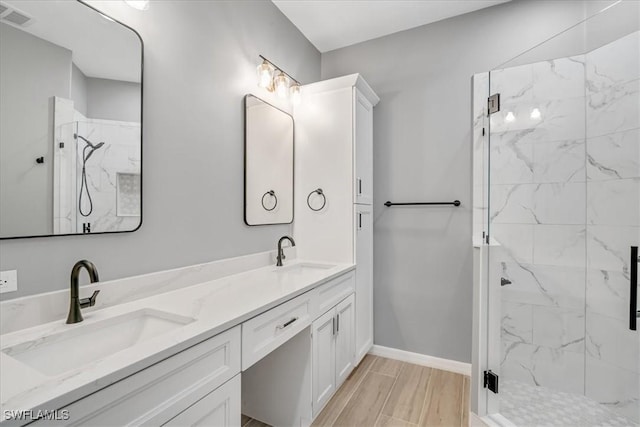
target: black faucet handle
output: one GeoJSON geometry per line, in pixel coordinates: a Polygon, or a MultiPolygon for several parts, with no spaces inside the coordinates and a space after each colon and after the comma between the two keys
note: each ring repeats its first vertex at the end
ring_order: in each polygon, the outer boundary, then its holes
{"type": "Polygon", "coordinates": [[[90,303],[90,306],[94,306],[96,302],[97,296],[100,292],[100,290],[95,290],[92,295],[89,299],[90,303]]]}
{"type": "Polygon", "coordinates": [[[97,296],[100,292],[100,290],[97,290],[93,292],[92,296],[88,298],[84,298],[79,301],[79,304],[81,308],[93,307],[94,306],[96,302],[97,296]]]}

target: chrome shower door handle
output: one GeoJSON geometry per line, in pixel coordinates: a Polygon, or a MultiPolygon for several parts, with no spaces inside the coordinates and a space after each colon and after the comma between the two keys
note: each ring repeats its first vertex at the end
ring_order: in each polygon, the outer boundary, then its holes
{"type": "Polygon", "coordinates": [[[630,295],[629,318],[629,330],[637,330],[637,321],[638,317],[637,300],[638,281],[637,270],[639,261],[638,256],[638,246],[631,246],[630,269],[630,295]]]}

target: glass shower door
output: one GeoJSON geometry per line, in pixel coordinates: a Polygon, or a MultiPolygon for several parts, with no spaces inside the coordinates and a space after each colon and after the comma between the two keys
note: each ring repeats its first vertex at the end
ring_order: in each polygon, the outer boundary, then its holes
{"type": "Polygon", "coordinates": [[[497,412],[516,425],[637,425],[640,421],[640,334],[630,329],[631,263],[631,247],[640,243],[640,34],[637,27],[607,40],[591,39],[588,24],[595,28],[617,25],[621,21],[610,18],[620,11],[612,10],[577,28],[587,48],[569,56],[545,57],[551,49],[539,48],[489,73],[490,94],[500,93],[500,110],[489,116],[489,196],[488,225],[491,247],[489,286],[489,367],[499,374],[499,394],[489,393],[490,411],[497,412]]]}
{"type": "Polygon", "coordinates": [[[630,329],[631,268],[639,259],[631,260],[631,247],[640,245],[640,32],[636,31],[585,54],[586,82],[586,301],[585,318],[585,395],[626,419],[640,424],[640,371],[639,332],[630,329]]]}

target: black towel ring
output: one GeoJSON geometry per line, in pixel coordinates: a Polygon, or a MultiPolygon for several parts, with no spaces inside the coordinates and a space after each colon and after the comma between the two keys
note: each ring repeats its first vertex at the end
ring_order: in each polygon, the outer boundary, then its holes
{"type": "Polygon", "coordinates": [[[272,211],[276,208],[278,201],[277,197],[275,194],[274,190],[269,190],[262,196],[261,203],[263,208],[267,211],[272,211]],[[265,205],[265,197],[268,195],[272,196],[275,200],[275,202],[272,208],[267,208],[265,205]]]}
{"type": "Polygon", "coordinates": [[[307,198],[307,202],[308,206],[312,211],[316,211],[316,212],[321,210],[325,207],[326,203],[326,197],[321,188],[316,189],[311,192],[310,192],[307,198]],[[321,206],[317,209],[315,209],[311,206],[310,201],[310,197],[315,193],[323,197],[323,202],[321,206]]]}

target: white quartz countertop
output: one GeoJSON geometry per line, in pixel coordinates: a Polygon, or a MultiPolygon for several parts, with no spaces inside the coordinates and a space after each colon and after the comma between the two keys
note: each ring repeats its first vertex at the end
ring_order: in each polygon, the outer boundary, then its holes
{"type": "MultiPolygon", "coordinates": [[[[292,265],[310,263],[298,260],[280,268],[268,266],[217,279],[91,312],[83,313],[84,322],[68,326],[64,319],[5,334],[0,336],[0,373],[0,409],[3,415],[2,420],[6,419],[5,411],[22,410],[53,410],[58,409],[200,342],[224,331],[355,268],[352,264],[338,264],[328,269],[291,269],[292,265]],[[48,336],[143,309],[158,310],[193,319],[190,323],[161,335],[154,337],[113,354],[55,376],[48,376],[6,354],[4,350],[22,343],[32,342],[31,347],[46,344],[48,336]]],[[[86,345],[91,347],[93,339],[100,340],[100,333],[95,333],[87,340],[86,345]]],[[[73,352],[75,348],[66,348],[65,352],[73,352]]]]}

